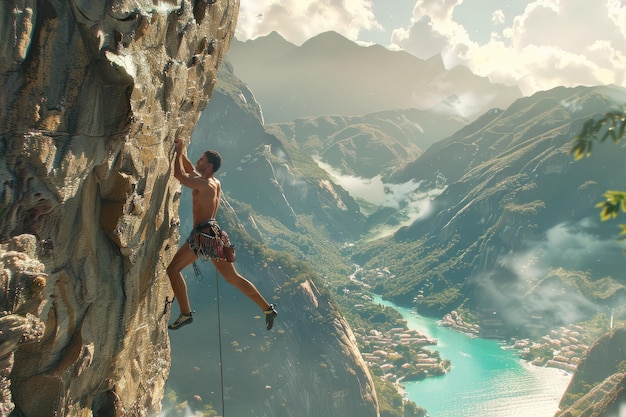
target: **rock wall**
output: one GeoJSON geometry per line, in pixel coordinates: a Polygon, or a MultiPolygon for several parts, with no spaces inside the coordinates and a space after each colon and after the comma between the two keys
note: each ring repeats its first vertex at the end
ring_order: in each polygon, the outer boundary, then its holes
{"type": "Polygon", "coordinates": [[[164,269],[178,247],[178,219],[179,183],[171,178],[171,161],[175,136],[189,137],[212,92],[218,67],[234,33],[239,5],[237,0],[10,0],[0,3],[0,241],[0,270],[5,290],[0,321],[0,349],[4,357],[0,396],[1,413],[30,417],[63,416],[146,416],[158,413],[170,362],[164,301],[170,290],[164,269]]]}
{"type": "Polygon", "coordinates": [[[594,345],[587,350],[573,377],[567,390],[560,403],[561,412],[557,413],[557,417],[571,417],[578,416],[603,417],[622,416],[626,405],[626,373],[623,368],[626,363],[626,327],[611,330],[598,339],[594,345]]]}

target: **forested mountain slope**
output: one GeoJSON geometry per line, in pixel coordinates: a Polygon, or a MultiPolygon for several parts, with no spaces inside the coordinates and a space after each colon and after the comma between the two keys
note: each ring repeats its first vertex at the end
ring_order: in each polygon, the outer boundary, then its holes
{"type": "Polygon", "coordinates": [[[390,110],[355,116],[334,115],[299,118],[292,122],[266,125],[266,131],[285,142],[294,141],[301,150],[338,170],[344,174],[367,178],[388,174],[398,167],[416,159],[422,152],[435,142],[448,136],[467,124],[466,120],[461,117],[432,110],[421,110],[411,108],[399,110],[390,110]]]}
{"type": "Polygon", "coordinates": [[[386,296],[405,303],[414,301],[422,312],[439,315],[462,305],[475,312],[489,312],[491,319],[495,315],[513,332],[534,328],[534,321],[540,321],[543,330],[553,325],[584,319],[604,305],[615,305],[622,298],[623,290],[620,273],[623,260],[620,246],[614,239],[617,231],[615,224],[601,223],[595,206],[605,190],[623,187],[625,145],[606,144],[595,147],[592,157],[576,162],[569,152],[573,146],[572,139],[588,119],[601,115],[626,101],[624,90],[612,87],[581,88],[558,88],[518,100],[506,110],[493,110],[448,138],[435,144],[417,159],[392,175],[391,179],[398,182],[415,181],[427,188],[445,186],[445,190],[431,202],[431,210],[411,225],[398,230],[392,237],[361,245],[354,258],[365,266],[388,266],[395,278],[377,283],[378,289],[386,296]]]}

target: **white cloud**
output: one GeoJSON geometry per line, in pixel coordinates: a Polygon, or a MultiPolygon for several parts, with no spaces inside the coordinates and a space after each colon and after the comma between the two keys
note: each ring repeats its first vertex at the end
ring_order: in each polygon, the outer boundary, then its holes
{"type": "Polygon", "coordinates": [[[493,24],[504,24],[505,20],[505,16],[504,13],[502,9],[495,10],[492,14],[491,20],[493,24]]]}
{"type": "Polygon", "coordinates": [[[536,0],[528,3],[523,13],[513,19],[508,28],[501,25],[506,21],[503,10],[495,10],[492,15],[492,22],[501,27],[497,32],[493,27],[491,39],[482,45],[471,41],[466,30],[454,20],[454,9],[462,2],[455,0],[442,1],[434,0],[417,0],[410,26],[394,30],[391,41],[394,48],[401,48],[423,59],[441,52],[445,66],[465,65],[477,74],[508,85],[519,84],[525,95],[557,86],[596,85],[613,83],[626,86],[626,79],[623,74],[626,63],[626,6],[619,0],[607,0],[591,3],[587,0],[536,0]]]}
{"type": "Polygon", "coordinates": [[[381,28],[374,15],[371,0],[241,0],[236,37],[243,41],[266,35],[275,30],[286,39],[296,44],[300,44],[317,34],[327,31],[335,31],[352,40],[357,40],[360,31],[366,29],[377,29],[381,28]]]}
{"type": "MultiPolygon", "coordinates": [[[[582,295],[575,286],[565,285],[557,280],[542,281],[548,276],[556,271],[586,271],[592,280],[610,276],[618,279],[622,275],[623,265],[622,244],[611,238],[607,240],[597,235],[601,224],[597,219],[586,219],[574,224],[559,224],[547,231],[544,240],[537,242],[525,242],[528,248],[523,251],[508,253],[498,258],[498,267],[493,271],[481,274],[471,278],[472,283],[480,286],[488,295],[487,299],[500,308],[502,313],[508,322],[521,324],[526,321],[530,312],[537,311],[550,312],[549,317],[544,317],[550,325],[575,322],[584,318],[598,307],[582,295]],[[531,295],[528,291],[534,288],[531,295]]],[[[624,300],[614,300],[614,305],[620,305],[624,300]]]]}
{"type": "Polygon", "coordinates": [[[392,32],[391,43],[395,48],[397,46],[422,59],[427,59],[444,51],[452,44],[461,45],[468,43],[469,39],[464,28],[452,19],[452,15],[456,6],[461,3],[461,0],[418,0],[414,7],[410,27],[396,29],[392,32]]]}
{"type": "Polygon", "coordinates": [[[416,22],[409,28],[400,28],[393,31],[392,36],[392,48],[397,49],[402,49],[422,59],[427,59],[440,53],[446,48],[448,41],[445,35],[433,30],[433,24],[431,19],[426,16],[416,22]]]}
{"type": "Polygon", "coordinates": [[[524,281],[530,282],[557,268],[563,268],[567,270],[592,271],[595,278],[606,276],[620,277],[623,266],[623,244],[613,237],[605,238],[599,236],[599,232],[610,226],[595,219],[588,218],[576,223],[564,223],[556,225],[547,231],[544,240],[536,242],[526,241],[527,250],[501,257],[500,264],[506,266],[524,281]]]}

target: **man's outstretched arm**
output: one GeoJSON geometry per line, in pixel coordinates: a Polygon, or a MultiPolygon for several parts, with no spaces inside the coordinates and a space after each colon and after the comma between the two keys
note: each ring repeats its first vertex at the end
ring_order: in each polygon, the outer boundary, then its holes
{"type": "Polygon", "coordinates": [[[186,156],[182,140],[177,139],[173,142],[175,143],[174,166],[174,177],[181,182],[181,184],[190,188],[199,188],[206,185],[206,180],[204,180],[196,173],[192,164],[186,156]]]}
{"type": "Polygon", "coordinates": [[[191,175],[193,174],[195,170],[195,166],[193,164],[189,159],[186,154],[186,149],[183,143],[182,148],[182,150],[180,154],[182,161],[182,167],[184,171],[191,175]]]}
{"type": "Polygon", "coordinates": [[[180,181],[185,177],[190,177],[195,175],[194,169],[193,165],[186,155],[183,141],[177,138],[174,142],[175,146],[174,163],[174,177],[180,181]]]}

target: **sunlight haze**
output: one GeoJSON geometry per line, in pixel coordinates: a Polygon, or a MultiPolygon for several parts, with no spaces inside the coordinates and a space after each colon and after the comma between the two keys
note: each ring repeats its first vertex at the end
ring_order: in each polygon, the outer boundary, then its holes
{"type": "Polygon", "coordinates": [[[493,82],[519,86],[525,95],[559,86],[587,86],[611,84],[626,86],[623,70],[626,66],[626,5],[624,0],[539,0],[533,1],[513,0],[509,1],[473,0],[402,0],[398,1],[372,0],[337,0],[315,1],[291,0],[242,0],[236,36],[241,41],[257,38],[276,31],[289,41],[297,45],[322,32],[335,31],[352,40],[364,44],[380,44],[389,48],[404,50],[424,60],[440,53],[448,70],[457,65],[465,65],[478,75],[487,77],[493,82]]]}

